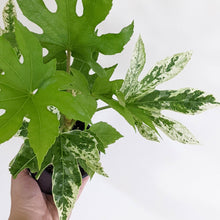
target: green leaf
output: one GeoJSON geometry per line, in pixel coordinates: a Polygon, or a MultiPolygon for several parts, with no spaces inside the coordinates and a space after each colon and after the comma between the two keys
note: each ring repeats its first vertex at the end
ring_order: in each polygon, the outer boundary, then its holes
{"type": "Polygon", "coordinates": [[[109,80],[113,74],[118,65],[119,64],[115,64],[115,65],[108,68],[105,68],[106,76],[107,79],[109,80]]]}
{"type": "Polygon", "coordinates": [[[112,6],[112,0],[97,0],[93,1],[87,0],[83,0],[83,15],[79,17],[76,12],[76,6],[77,0],[68,0],[56,1],[57,5],[57,11],[53,14],[47,9],[42,0],[17,0],[18,3],[24,15],[30,20],[41,27],[43,30],[43,34],[39,34],[38,37],[42,45],[47,48],[49,52],[45,59],[46,62],[56,57],[56,55],[67,50],[72,52],[72,56],[88,64],[99,76],[103,77],[106,75],[104,69],[94,60],[93,55],[95,52],[99,52],[105,55],[110,55],[118,53],[122,51],[124,46],[129,40],[133,32],[133,23],[130,25],[122,29],[120,33],[116,34],[105,34],[97,37],[96,26],[104,20],[108,14],[112,6]]]}
{"type": "Polygon", "coordinates": [[[32,148],[31,148],[28,140],[25,140],[25,141],[20,150],[14,159],[11,161],[9,170],[13,177],[14,178],[16,178],[19,173],[26,168],[28,168],[30,169],[32,173],[38,172],[38,165],[36,156],[32,148]]]}
{"type": "Polygon", "coordinates": [[[135,46],[135,47],[130,64],[130,66],[126,75],[125,80],[121,88],[121,92],[125,94],[125,99],[128,99],[134,92],[134,87],[135,89],[138,83],[138,78],[140,74],[144,67],[146,61],[146,57],[144,44],[140,36],[139,38],[135,46]]]}
{"type": "MultiPolygon", "coordinates": [[[[18,47],[16,39],[15,34],[14,32],[8,32],[10,33],[5,32],[2,36],[7,40],[8,40],[11,45],[12,46],[14,51],[16,54],[18,58],[19,60],[21,56],[21,55],[20,51],[18,47]]],[[[1,69],[0,72],[3,72],[1,69]]]]}
{"type": "Polygon", "coordinates": [[[16,53],[16,50],[18,50],[17,46],[18,47],[16,40],[15,33],[14,32],[10,32],[8,33],[4,33],[2,36],[9,41],[9,42],[14,49],[16,53]]]}
{"type": "Polygon", "coordinates": [[[102,78],[98,77],[97,78],[94,82],[92,90],[92,95],[96,97],[104,96],[108,98],[111,98],[113,94],[115,94],[117,90],[121,85],[123,81],[122,80],[118,80],[110,81],[106,78],[102,78]]]}
{"type": "Polygon", "coordinates": [[[160,110],[171,110],[179,112],[186,114],[192,114],[199,113],[208,109],[209,108],[214,107],[218,104],[213,96],[205,94],[205,92],[198,90],[197,90],[190,88],[183,88],[185,89],[175,90],[161,90],[163,91],[156,90],[151,93],[146,95],[138,100],[134,101],[136,105],[141,107],[142,108],[160,110]]]}
{"type": "Polygon", "coordinates": [[[47,167],[53,163],[53,155],[54,157],[53,152],[53,145],[48,151],[45,157],[44,158],[43,162],[42,162],[40,170],[38,171],[35,177],[36,179],[40,179],[39,178],[43,172],[47,167]]]}
{"type": "MultiPolygon", "coordinates": [[[[14,49],[18,57],[20,58],[20,53],[18,48],[17,45],[15,38],[15,33],[14,35],[15,29],[15,21],[17,16],[15,8],[14,1],[12,0],[8,0],[3,10],[2,17],[3,17],[3,21],[5,28],[5,29],[0,28],[0,36],[3,35],[10,43],[14,49]]],[[[0,73],[4,72],[2,71],[4,70],[0,69],[0,73]]]]}
{"type": "Polygon", "coordinates": [[[8,140],[18,131],[22,124],[23,118],[26,117],[30,119],[28,130],[28,136],[32,147],[37,157],[39,167],[48,150],[54,142],[59,133],[59,122],[56,115],[51,112],[46,108],[51,105],[56,107],[70,119],[80,120],[89,123],[93,114],[96,110],[96,102],[94,98],[81,95],[74,97],[64,90],[71,87],[71,82],[75,79],[64,72],[56,72],[56,63],[53,61],[43,65],[42,49],[37,39],[24,27],[20,23],[16,23],[16,37],[19,47],[24,58],[24,64],[20,63],[10,44],[4,37],[0,37],[0,67],[5,73],[4,75],[0,75],[0,109],[5,109],[6,113],[0,116],[0,143],[8,140]]]}
{"type": "Polygon", "coordinates": [[[73,76],[73,80],[71,86],[72,89],[76,90],[76,91],[87,95],[90,94],[89,85],[87,80],[83,74],[79,71],[75,69],[71,68],[71,72],[73,76]]]}
{"type": "MultiPolygon", "coordinates": [[[[89,75],[89,73],[91,69],[91,68],[86,62],[79,59],[75,57],[71,66],[72,68],[76,69],[82,73],[87,79],[89,82],[90,80],[91,75],[89,75]]],[[[98,52],[94,52],[92,55],[92,58],[95,60],[93,61],[97,61],[99,54],[98,52]]],[[[97,75],[96,73],[95,75],[97,75]]]]}
{"type": "Polygon", "coordinates": [[[187,144],[197,144],[199,143],[191,133],[185,126],[178,122],[174,120],[168,118],[162,115],[154,118],[154,121],[157,126],[173,140],[179,141],[180,143],[187,144]]]}
{"type": "Polygon", "coordinates": [[[124,107],[126,107],[126,101],[124,95],[120,90],[116,90],[115,94],[116,92],[116,96],[120,105],[124,107]]]}
{"type": "Polygon", "coordinates": [[[107,76],[105,77],[101,77],[97,76],[94,81],[92,87],[91,91],[93,96],[97,97],[98,99],[100,96],[104,96],[108,98],[112,98],[113,94],[117,94],[122,85],[123,81],[124,80],[116,80],[110,81],[110,79],[114,71],[117,66],[118,65],[114,65],[114,66],[105,69],[107,76]]]}
{"type": "Polygon", "coordinates": [[[138,106],[132,105],[128,105],[127,107],[128,109],[133,115],[135,119],[138,119],[138,121],[142,121],[143,122],[153,130],[156,132],[157,132],[157,131],[152,121],[152,113],[148,111],[137,107],[138,106]]]}
{"type": "MultiPolygon", "coordinates": [[[[31,120],[29,128],[30,134],[30,143],[35,151],[39,148],[43,148],[42,154],[47,151],[47,146],[52,144],[50,139],[49,141],[46,136],[49,136],[52,130],[52,134],[56,133],[54,139],[58,134],[58,128],[48,129],[48,134],[45,134],[39,137],[39,132],[32,134],[34,127],[40,124],[47,129],[49,123],[44,120],[40,121],[42,114],[47,114],[47,108],[39,114],[39,109],[44,106],[39,106],[36,102],[35,96],[32,92],[39,88],[43,81],[55,73],[55,63],[51,62],[46,65],[43,64],[42,55],[42,50],[38,42],[21,24],[17,23],[16,28],[16,37],[25,60],[24,64],[20,64],[15,53],[7,40],[3,37],[0,38],[0,48],[2,49],[0,52],[0,66],[6,74],[0,76],[0,104],[1,108],[6,110],[6,113],[0,117],[0,142],[6,141],[14,135],[20,127],[25,116],[29,117],[31,120]],[[37,143],[33,143],[33,138],[38,139],[37,143]]],[[[57,119],[50,126],[57,122],[57,127],[59,126],[57,119]]],[[[38,158],[41,159],[42,155],[38,155],[38,158]]]]}
{"type": "Polygon", "coordinates": [[[139,121],[137,120],[135,124],[139,132],[142,136],[148,140],[159,142],[158,135],[158,133],[154,130],[156,129],[153,129],[147,125],[145,124],[141,121],[139,121]]]}
{"type": "Polygon", "coordinates": [[[90,124],[92,117],[96,110],[97,104],[95,98],[91,96],[87,87],[87,83],[82,74],[78,76],[76,73],[81,74],[75,70],[73,76],[69,75],[65,72],[61,71],[57,71],[55,75],[49,79],[42,85],[37,97],[39,101],[43,104],[52,105],[59,109],[61,113],[62,113],[69,119],[73,119],[82,121],[90,124]],[[66,90],[74,90],[73,96],[69,93],[66,92],[66,90]],[[47,94],[47,96],[44,95],[47,94]]]}
{"type": "Polygon", "coordinates": [[[60,52],[56,54],[56,59],[57,63],[56,64],[56,68],[57,70],[61,70],[66,71],[67,65],[67,56],[65,52],[63,51],[60,52]]]}
{"type": "Polygon", "coordinates": [[[92,125],[89,130],[90,130],[96,134],[96,135],[101,141],[104,144],[105,148],[109,145],[115,143],[115,141],[123,137],[117,130],[110,125],[104,122],[99,122],[97,123],[92,125]]]}
{"type": "Polygon", "coordinates": [[[129,110],[125,107],[121,105],[120,104],[119,102],[113,99],[107,98],[103,96],[100,96],[99,98],[106,103],[112,108],[115,110],[124,117],[127,122],[133,127],[135,128],[135,122],[133,116],[129,110]]]}

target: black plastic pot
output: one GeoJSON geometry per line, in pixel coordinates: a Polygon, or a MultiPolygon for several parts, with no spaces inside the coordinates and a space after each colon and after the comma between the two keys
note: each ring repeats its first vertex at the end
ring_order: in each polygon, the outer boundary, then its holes
{"type": "MultiPolygon", "coordinates": [[[[48,194],[52,194],[52,180],[53,166],[51,165],[49,165],[42,173],[38,180],[35,179],[36,174],[32,173],[31,174],[33,178],[37,181],[40,188],[42,192],[48,194]]],[[[75,125],[73,126],[72,130],[83,130],[85,129],[85,125],[84,123],[80,121],[76,121],[75,125]]],[[[79,167],[83,178],[87,177],[89,175],[82,169],[84,168],[79,167]]],[[[86,128],[89,129],[89,126],[86,128]]]]}

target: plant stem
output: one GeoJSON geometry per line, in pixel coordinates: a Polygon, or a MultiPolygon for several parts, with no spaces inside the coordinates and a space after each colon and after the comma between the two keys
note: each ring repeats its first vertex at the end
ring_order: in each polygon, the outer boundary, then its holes
{"type": "Polygon", "coordinates": [[[96,110],[96,112],[110,108],[112,107],[108,106],[103,106],[105,107],[101,107],[96,110]]]}
{"type": "Polygon", "coordinates": [[[71,55],[71,51],[68,50],[67,53],[67,61],[66,72],[69,73],[70,73],[70,67],[71,55]]]}
{"type": "MultiPolygon", "coordinates": [[[[75,123],[75,120],[66,118],[66,116],[64,115],[62,115],[63,119],[61,120],[61,124],[60,128],[61,132],[64,131],[64,132],[66,131],[70,131],[75,123]]],[[[67,57],[67,59],[66,72],[70,74],[70,69],[71,55],[71,51],[68,50],[66,55],[67,57]]],[[[72,94],[72,90],[68,90],[66,91],[72,94]]]]}

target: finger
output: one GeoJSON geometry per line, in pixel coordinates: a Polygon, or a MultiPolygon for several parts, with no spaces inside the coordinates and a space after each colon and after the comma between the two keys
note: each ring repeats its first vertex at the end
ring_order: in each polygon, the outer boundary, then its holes
{"type": "Polygon", "coordinates": [[[28,170],[26,169],[19,173],[15,179],[12,176],[11,183],[11,196],[16,198],[18,197],[33,196],[38,193],[39,193],[39,188],[37,183],[31,176],[28,170]]]}
{"type": "Polygon", "coordinates": [[[13,178],[13,176],[11,181],[12,183],[12,187],[16,185],[17,186],[24,186],[22,187],[30,185],[37,183],[36,182],[32,177],[30,174],[30,172],[26,169],[25,169],[19,173],[16,178],[13,178]]]}
{"type": "MultiPolygon", "coordinates": [[[[82,184],[81,184],[77,198],[77,200],[80,196],[85,186],[89,179],[89,176],[86,177],[82,179],[82,184]]],[[[52,204],[55,204],[53,199],[52,195],[45,194],[46,199],[52,204]]]]}
{"type": "MultiPolygon", "coordinates": [[[[78,197],[77,195],[77,200],[78,200],[85,186],[89,179],[89,176],[86,177],[82,179],[82,183],[80,187],[78,197]]],[[[69,214],[68,220],[70,219],[72,211],[71,210],[70,216],[69,214]]]]}
{"type": "Polygon", "coordinates": [[[77,199],[79,198],[85,186],[89,179],[89,176],[86,177],[82,179],[82,183],[80,187],[79,192],[77,199]]]}

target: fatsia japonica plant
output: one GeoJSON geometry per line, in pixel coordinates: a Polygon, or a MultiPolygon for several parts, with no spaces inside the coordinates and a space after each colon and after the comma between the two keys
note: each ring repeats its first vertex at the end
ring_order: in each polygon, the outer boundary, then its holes
{"type": "Polygon", "coordinates": [[[136,130],[146,139],[159,142],[160,138],[159,129],[165,133],[172,139],[182,143],[197,144],[198,142],[186,127],[180,123],[163,115],[161,110],[170,110],[186,114],[196,114],[219,104],[212,95],[206,95],[203,91],[187,88],[176,90],[157,90],[158,85],[171,79],[181,72],[191,58],[191,52],[178,53],[159,62],[139,81],[139,77],[144,67],[146,59],[144,44],[140,36],[137,41],[125,79],[110,80],[117,66],[107,67],[101,66],[98,61],[99,54],[108,55],[113,55],[121,52],[132,36],[134,26],[133,22],[116,34],[106,34],[99,36],[97,27],[107,16],[112,6],[112,0],[82,0],[83,6],[83,13],[80,17],[76,12],[77,0],[56,0],[57,12],[50,12],[42,0],[16,0],[24,15],[43,30],[42,34],[32,33],[17,20],[13,1],[9,0],[4,9],[3,16],[5,28],[1,29],[0,46],[0,143],[7,141],[15,135],[23,136],[24,140],[22,147],[10,164],[10,171],[14,178],[26,167],[39,178],[41,174],[48,165],[53,165],[52,184],[53,182],[52,193],[61,219],[66,219],[75,203],[82,179],[81,168],[91,177],[96,173],[107,176],[100,163],[100,154],[105,152],[106,147],[122,137],[117,130],[105,122],[101,121],[94,124],[92,118],[95,112],[111,108],[116,111],[136,130]],[[97,100],[102,100],[106,105],[102,107],[97,107],[97,100]],[[84,125],[84,129],[77,129],[76,125],[79,121],[84,125]],[[48,54],[43,56],[43,48],[48,50],[48,54]]]}

